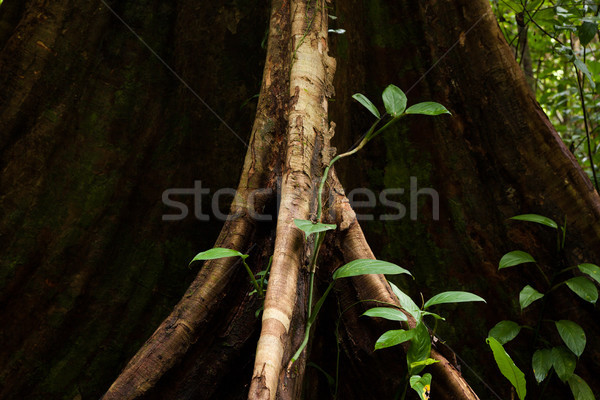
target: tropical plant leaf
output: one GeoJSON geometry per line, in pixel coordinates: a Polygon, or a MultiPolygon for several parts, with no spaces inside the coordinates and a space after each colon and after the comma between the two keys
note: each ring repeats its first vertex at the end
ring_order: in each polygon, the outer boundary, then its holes
{"type": "Polygon", "coordinates": [[[393,84],[386,87],[382,95],[382,96],[386,110],[392,117],[397,117],[401,115],[405,111],[406,107],[407,100],[406,96],[402,90],[393,84]]]}
{"type": "Polygon", "coordinates": [[[350,262],[339,268],[334,272],[333,277],[334,280],[346,277],[350,277],[367,274],[406,274],[411,275],[409,271],[392,263],[380,260],[366,259],[359,259],[350,262]]]}
{"type": "Polygon", "coordinates": [[[238,251],[232,249],[222,248],[213,248],[199,253],[191,260],[190,264],[196,261],[200,261],[217,259],[222,258],[238,256],[244,259],[248,257],[248,255],[243,254],[238,251]]]}
{"type": "Polygon", "coordinates": [[[415,368],[419,366],[426,366],[440,362],[437,360],[431,358],[427,358],[427,359],[420,361],[412,363],[409,367],[411,369],[415,368]]]}
{"type": "Polygon", "coordinates": [[[352,97],[360,103],[372,113],[375,117],[380,118],[382,118],[381,117],[380,113],[375,105],[364,95],[360,93],[355,93],[352,97]]]}
{"type": "Polygon", "coordinates": [[[584,330],[576,323],[572,321],[568,320],[555,321],[556,327],[563,341],[570,350],[578,357],[582,354],[586,345],[586,336],[584,330]]]}
{"type": "Polygon", "coordinates": [[[593,22],[585,21],[577,28],[577,34],[579,38],[582,45],[585,46],[594,38],[598,30],[598,25],[593,22]]]}
{"type": "Polygon", "coordinates": [[[595,304],[598,299],[598,291],[595,284],[585,277],[581,276],[579,277],[575,277],[570,279],[565,282],[568,287],[576,294],[583,299],[591,303],[595,304]]]}
{"type": "Polygon", "coordinates": [[[490,337],[494,337],[497,341],[503,345],[516,337],[522,328],[516,323],[508,320],[505,320],[498,323],[489,331],[488,336],[490,337]]]}
{"type": "Polygon", "coordinates": [[[414,335],[407,353],[407,363],[410,369],[411,365],[418,365],[416,366],[408,371],[412,374],[416,374],[424,369],[425,365],[419,365],[415,364],[425,360],[429,357],[431,349],[431,338],[428,330],[424,323],[420,322],[414,329],[414,335]]]}
{"type": "Polygon", "coordinates": [[[530,254],[523,251],[516,250],[518,251],[512,251],[506,254],[501,258],[498,269],[501,269],[518,265],[531,262],[536,262],[534,258],[530,254]]]}
{"type": "Polygon", "coordinates": [[[575,400],[595,400],[595,397],[591,389],[583,379],[574,373],[568,380],[569,385],[572,392],[575,400]]]}
{"type": "Polygon", "coordinates": [[[390,330],[382,334],[376,342],[374,350],[390,347],[394,346],[412,339],[414,335],[414,329],[408,330],[390,330]]]}
{"type": "Polygon", "coordinates": [[[443,114],[451,114],[444,106],[438,103],[434,102],[423,102],[411,106],[404,112],[407,114],[415,114],[428,115],[433,116],[443,114]]]}
{"type": "Polygon", "coordinates": [[[389,285],[391,286],[392,290],[398,299],[400,304],[402,308],[410,314],[416,321],[418,324],[421,320],[421,311],[419,307],[414,303],[412,299],[401,290],[393,283],[388,281],[389,285]]]}
{"type": "Polygon", "coordinates": [[[422,376],[416,375],[412,375],[409,382],[412,389],[416,391],[419,396],[421,400],[430,400],[430,389],[431,385],[432,375],[427,373],[422,376]]]}
{"type": "Polygon", "coordinates": [[[571,378],[574,372],[576,365],[576,358],[573,353],[563,346],[561,346],[552,348],[551,352],[552,362],[554,368],[559,378],[564,382],[571,378]]]}
{"type": "Polygon", "coordinates": [[[551,219],[547,217],[536,214],[522,214],[524,215],[519,215],[509,218],[515,220],[526,221],[541,224],[555,229],[559,229],[557,223],[551,219]]]}
{"type": "Polygon", "coordinates": [[[385,319],[395,321],[407,321],[407,316],[401,311],[397,309],[390,307],[375,307],[366,311],[361,315],[366,316],[383,318],[385,319]]]}
{"type": "Polygon", "coordinates": [[[526,395],[526,383],[524,373],[518,368],[499,342],[494,337],[488,337],[486,341],[492,350],[496,362],[501,372],[509,381],[513,385],[520,400],[524,400],[526,395]]]}
{"type": "Polygon", "coordinates": [[[587,77],[591,87],[595,89],[595,83],[591,74],[587,66],[583,61],[576,57],[573,61],[574,64],[578,70],[579,70],[587,77]]]}
{"type": "Polygon", "coordinates": [[[533,288],[527,284],[521,291],[519,295],[519,301],[521,309],[522,310],[529,306],[533,302],[543,297],[544,295],[533,288]]]}
{"type": "Polygon", "coordinates": [[[446,291],[438,294],[434,296],[425,303],[423,308],[426,309],[431,306],[438,304],[451,303],[472,302],[481,301],[485,302],[484,299],[474,294],[469,292],[459,291],[446,291]]]}
{"type": "Polygon", "coordinates": [[[537,382],[540,383],[545,379],[553,364],[552,357],[552,349],[539,349],[533,354],[532,361],[532,368],[537,382]]]}
{"type": "Polygon", "coordinates": [[[298,219],[294,219],[294,224],[301,230],[305,233],[305,236],[307,239],[310,234],[331,230],[335,230],[337,226],[333,224],[313,223],[312,221],[298,219]]]}
{"type": "Polygon", "coordinates": [[[594,264],[586,263],[578,265],[579,270],[583,273],[588,275],[589,276],[597,282],[600,283],[600,267],[594,264]]]}

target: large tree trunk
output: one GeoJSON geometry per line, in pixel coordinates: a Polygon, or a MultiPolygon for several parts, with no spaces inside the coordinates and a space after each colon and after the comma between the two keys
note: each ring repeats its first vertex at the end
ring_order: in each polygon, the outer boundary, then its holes
{"type": "MultiPolygon", "coordinates": [[[[511,300],[532,276],[528,271],[497,273],[497,262],[504,252],[518,248],[529,251],[553,268],[552,239],[542,230],[505,221],[514,214],[535,212],[568,222],[567,262],[599,262],[600,202],[591,185],[541,111],[498,28],[486,1],[390,2],[338,2],[325,13],[325,2],[272,1],[266,61],[258,106],[238,107],[258,90],[264,31],[270,13],[253,2],[233,2],[221,5],[143,0],[122,1],[114,9],[203,99],[196,99],[102,4],[5,0],[0,9],[0,104],[2,284],[0,291],[2,331],[0,398],[98,398],[116,378],[105,398],[299,398],[328,398],[327,381],[307,361],[334,373],[337,343],[333,334],[338,311],[362,299],[393,300],[383,277],[371,276],[340,283],[322,312],[307,350],[289,374],[284,367],[304,335],[308,274],[303,267],[307,248],[291,219],[308,217],[315,209],[315,182],[330,154],[326,96],[334,67],[328,57],[327,12],[337,15],[336,25],[347,33],[335,37],[330,55],[336,55],[335,95],[328,118],[337,123],[335,146],[347,149],[369,125],[366,114],[349,100],[352,92],[366,92],[373,98],[390,82],[408,91],[409,104],[431,99],[447,105],[454,116],[434,119],[415,118],[385,135],[361,158],[341,163],[337,168],[346,187],[410,188],[411,176],[418,177],[418,188],[431,187],[439,194],[439,220],[432,217],[433,204],[419,199],[417,220],[364,222],[367,237],[376,244],[371,252],[334,173],[330,180],[339,229],[327,239],[319,264],[319,286],[327,284],[334,268],[351,259],[377,257],[400,263],[416,275],[415,283],[400,281],[408,290],[428,296],[442,290],[465,289],[484,295],[489,304],[455,309],[440,334],[505,399],[509,388],[498,374],[484,342],[487,331],[500,319],[514,317],[511,300]],[[204,188],[232,187],[237,170],[243,168],[231,216],[218,235],[219,224],[187,218],[176,223],[161,220],[174,210],[159,203],[164,189],[193,187],[200,178],[204,188]],[[251,253],[250,264],[257,271],[275,254],[262,323],[253,315],[260,305],[241,266],[228,258],[187,270],[185,266],[196,252],[211,247],[218,234],[217,245],[251,253]],[[245,149],[231,129],[245,141],[253,113],[257,112],[244,163],[239,162],[245,149]],[[276,214],[278,223],[253,219],[253,212],[276,214]],[[203,102],[215,109],[231,128],[212,115],[203,102]],[[124,363],[142,346],[126,368],[124,363]],[[281,203],[274,196],[280,187],[281,203]]],[[[373,343],[385,326],[358,317],[364,308],[354,307],[341,318],[340,399],[392,398],[401,383],[404,363],[401,349],[372,353],[373,343]]],[[[554,307],[579,316],[589,338],[577,372],[598,390],[593,377],[598,370],[598,314],[567,297],[554,307]]],[[[458,372],[437,353],[442,362],[434,367],[433,398],[476,398],[458,372]]],[[[491,396],[463,367],[465,375],[482,399],[491,396]]],[[[404,205],[415,200],[407,189],[404,205]]],[[[194,198],[181,198],[191,208],[194,198]]]]}

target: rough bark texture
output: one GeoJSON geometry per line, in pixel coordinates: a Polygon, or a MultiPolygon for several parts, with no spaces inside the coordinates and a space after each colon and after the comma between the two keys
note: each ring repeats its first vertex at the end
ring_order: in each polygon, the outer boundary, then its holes
{"type": "MultiPolygon", "coordinates": [[[[246,217],[248,188],[277,186],[273,178],[283,171],[281,155],[288,122],[268,117],[288,107],[289,82],[284,59],[293,43],[271,49],[263,85],[273,82],[267,98],[241,105],[259,91],[264,51],[260,46],[269,20],[268,6],[242,0],[202,4],[193,1],[125,0],[114,4],[115,11],[245,140],[249,137],[255,153],[244,159],[245,146],[99,2],[3,0],[0,12],[0,318],[5,322],[0,330],[0,399],[99,398],[140,348],[144,367],[156,374],[157,384],[133,370],[127,385],[146,399],[247,398],[261,324],[253,315],[261,303],[246,294],[252,289],[242,268],[225,261],[185,269],[193,254],[217,244],[251,252],[250,265],[259,271],[276,248],[273,222],[257,222],[246,217]],[[178,213],[160,202],[167,188],[192,188],[198,179],[204,188],[234,187],[240,170],[248,171],[239,182],[240,196],[233,206],[243,217],[227,222],[221,235],[222,221],[193,218],[195,202],[191,195],[176,197],[188,206],[191,215],[181,221],[162,221],[161,215],[178,213]],[[167,342],[173,351],[155,352],[156,343],[167,342]]],[[[506,251],[520,249],[532,252],[548,272],[557,267],[553,233],[536,226],[506,220],[510,216],[531,211],[568,223],[566,260],[571,266],[582,261],[600,263],[600,202],[592,187],[539,108],[485,1],[347,1],[334,3],[332,28],[345,28],[347,33],[335,36],[332,54],[337,58],[336,99],[330,106],[330,119],[337,123],[335,144],[345,151],[370,125],[370,115],[350,99],[354,92],[363,92],[373,99],[391,82],[408,92],[409,104],[430,99],[445,104],[454,114],[433,119],[416,117],[373,142],[357,159],[341,162],[337,169],[346,187],[406,188],[402,201],[410,211],[410,176],[418,177],[418,188],[431,187],[439,193],[440,219],[432,219],[432,202],[422,193],[416,200],[417,220],[360,222],[373,249],[356,253],[393,261],[411,270],[416,281],[397,281],[417,298],[420,290],[426,298],[442,290],[465,289],[484,295],[489,304],[460,307],[446,314],[451,322],[441,326],[440,335],[504,398],[510,398],[508,386],[495,368],[484,340],[489,328],[503,318],[525,323],[536,317],[533,311],[519,315],[513,306],[519,289],[537,279],[533,270],[497,271],[497,262],[506,251]]],[[[361,307],[346,311],[340,325],[340,399],[391,398],[399,388],[404,363],[400,349],[372,353],[374,340],[389,326],[360,318],[361,307]]],[[[333,375],[335,370],[337,303],[341,309],[361,299],[390,295],[380,276],[340,283],[318,320],[308,358],[333,375]]],[[[598,311],[565,292],[548,308],[579,321],[588,334],[588,344],[576,370],[598,391],[598,311]]],[[[304,375],[278,377],[282,397],[303,390],[308,398],[329,398],[327,382],[315,368],[307,367],[304,375]]],[[[346,234],[328,241],[319,276],[325,285],[333,268],[352,258],[339,237],[358,233],[346,206],[346,234]]],[[[297,258],[291,271],[299,274],[297,289],[285,308],[303,316],[306,274],[297,258]]],[[[523,370],[528,366],[528,339],[511,348],[523,370]]],[[[274,287],[288,279],[282,258],[299,256],[284,253],[274,273],[274,287]]],[[[463,365],[463,372],[482,399],[492,396],[463,365]]],[[[462,390],[434,384],[434,399],[445,398],[462,390]]],[[[296,12],[288,1],[273,2],[281,16],[296,12]]],[[[553,384],[548,391],[555,398],[568,398],[564,385],[553,384]]],[[[275,202],[266,195],[255,204],[274,214],[275,202]]],[[[284,352],[294,352],[296,337],[282,340],[284,352]]],[[[270,44],[287,28],[269,29],[270,44]]],[[[302,238],[295,232],[290,248],[302,247],[302,238]]],[[[290,331],[302,332],[302,321],[292,321],[290,331]]],[[[206,214],[211,196],[205,195],[202,203],[206,214]]],[[[263,331],[274,314],[272,310],[263,320],[263,331]]],[[[279,308],[272,296],[267,305],[271,310],[279,308]]],[[[391,212],[379,206],[375,215],[391,212]]],[[[273,386],[273,373],[264,383],[273,386]]],[[[532,399],[538,388],[529,386],[532,399]]]]}

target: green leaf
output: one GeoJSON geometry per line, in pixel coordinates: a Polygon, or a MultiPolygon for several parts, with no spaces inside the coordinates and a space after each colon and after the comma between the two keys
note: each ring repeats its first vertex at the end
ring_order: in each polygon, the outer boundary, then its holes
{"type": "Polygon", "coordinates": [[[596,34],[598,29],[598,25],[596,23],[585,21],[578,27],[577,34],[579,38],[582,45],[585,46],[594,38],[596,34]]]}
{"type": "Polygon", "coordinates": [[[576,359],[574,355],[568,349],[563,346],[552,348],[551,353],[552,363],[555,370],[559,378],[564,382],[571,378],[575,369],[576,365],[576,359]]]}
{"type": "Polygon", "coordinates": [[[526,221],[541,224],[555,229],[559,229],[557,223],[551,219],[537,214],[522,214],[524,215],[519,215],[509,218],[515,220],[526,221]]]}
{"type": "Polygon", "coordinates": [[[431,316],[436,319],[445,321],[446,319],[435,313],[430,312],[426,311],[421,311],[421,315],[423,316],[427,316],[427,315],[431,316]]]}
{"type": "Polygon", "coordinates": [[[433,116],[443,114],[451,114],[444,106],[438,103],[434,102],[423,102],[411,106],[404,112],[407,114],[415,114],[428,115],[433,116]]]}
{"type": "Polygon", "coordinates": [[[583,379],[574,373],[568,380],[569,385],[573,394],[574,400],[595,400],[595,397],[591,389],[583,379]]]}
{"type": "Polygon", "coordinates": [[[402,308],[410,314],[416,321],[418,324],[421,320],[421,311],[419,307],[414,303],[412,299],[401,290],[393,283],[388,281],[389,285],[391,286],[392,290],[398,299],[400,304],[402,308]]]}
{"type": "Polygon", "coordinates": [[[210,260],[229,257],[238,256],[244,259],[248,257],[248,255],[243,254],[238,251],[232,249],[222,248],[213,248],[206,251],[198,253],[192,260],[190,264],[196,261],[210,260]]]}
{"type": "Polygon", "coordinates": [[[391,347],[410,340],[413,338],[415,332],[414,329],[408,330],[390,330],[381,335],[377,341],[374,350],[391,347]]]}
{"type": "Polygon", "coordinates": [[[542,298],[544,295],[533,288],[527,284],[522,290],[519,295],[519,301],[521,309],[522,310],[528,306],[535,301],[542,298]]]}
{"type": "Polygon", "coordinates": [[[508,320],[505,320],[498,323],[489,331],[488,336],[496,339],[499,343],[504,344],[510,341],[516,337],[522,328],[516,323],[508,320]]]}
{"type": "Polygon", "coordinates": [[[413,369],[420,366],[426,366],[437,363],[440,361],[431,358],[427,358],[427,359],[420,361],[412,363],[409,367],[411,369],[413,369]]]}
{"type": "Polygon", "coordinates": [[[595,284],[585,277],[581,276],[579,277],[575,277],[570,279],[565,282],[568,287],[576,294],[583,299],[591,303],[595,304],[598,299],[598,291],[595,284]]]}
{"type": "Polygon", "coordinates": [[[380,112],[378,110],[374,104],[364,95],[360,93],[355,93],[352,97],[360,103],[372,113],[375,117],[380,118],[381,118],[380,112]]]}
{"type": "Polygon", "coordinates": [[[553,364],[552,359],[552,349],[539,349],[533,354],[532,361],[532,368],[537,382],[540,383],[545,379],[553,364]]]}
{"type": "Polygon", "coordinates": [[[337,226],[333,224],[313,223],[312,221],[298,219],[294,219],[294,224],[301,230],[305,233],[306,239],[311,234],[325,231],[330,230],[335,230],[337,226]]]}
{"type": "MultiPolygon", "coordinates": [[[[409,367],[417,362],[425,360],[430,357],[431,345],[431,338],[427,328],[423,322],[420,322],[414,329],[414,335],[407,353],[407,363],[409,367]]],[[[412,374],[416,374],[423,370],[425,366],[421,365],[408,370],[412,374]]]]}
{"type": "Polygon", "coordinates": [[[512,251],[506,254],[501,258],[498,269],[501,269],[518,265],[531,262],[536,262],[534,258],[530,254],[523,251],[517,251],[512,251]]]}
{"type": "Polygon", "coordinates": [[[584,330],[580,326],[574,322],[569,320],[560,320],[555,322],[556,327],[563,341],[572,352],[578,357],[583,353],[586,343],[586,338],[584,330]]]}
{"type": "Polygon", "coordinates": [[[586,263],[578,265],[579,270],[583,273],[588,275],[589,276],[597,282],[600,283],[600,269],[597,265],[588,263],[586,263]]]}
{"type": "Polygon", "coordinates": [[[334,280],[346,277],[350,277],[367,274],[406,274],[411,275],[409,271],[394,264],[385,261],[369,259],[359,259],[350,262],[339,268],[334,272],[333,277],[334,280]]]}
{"type": "Polygon", "coordinates": [[[406,96],[402,90],[396,86],[392,84],[387,87],[383,92],[382,96],[386,110],[392,117],[397,117],[401,115],[405,111],[406,107],[407,100],[406,96]]]}
{"type": "Polygon", "coordinates": [[[410,385],[412,389],[416,391],[419,396],[421,400],[430,400],[430,389],[431,385],[432,375],[427,373],[422,376],[416,375],[412,375],[410,378],[410,385]]]}
{"type": "Polygon", "coordinates": [[[502,374],[508,379],[515,389],[519,399],[524,400],[526,393],[526,383],[524,374],[515,364],[511,358],[506,352],[501,344],[493,337],[488,337],[486,341],[492,350],[496,362],[502,374]]]}
{"type": "Polygon", "coordinates": [[[446,291],[438,294],[434,296],[426,302],[423,308],[426,309],[432,305],[450,303],[473,302],[477,301],[481,301],[485,302],[484,299],[474,294],[469,292],[459,291],[446,291]]]}
{"type": "Polygon", "coordinates": [[[366,316],[383,318],[385,319],[395,321],[407,321],[407,316],[401,311],[397,309],[389,307],[375,307],[366,311],[361,315],[366,316]]]}
{"type": "Polygon", "coordinates": [[[592,88],[595,88],[595,83],[591,74],[586,65],[583,61],[578,58],[575,58],[573,62],[577,69],[581,71],[588,79],[592,88]]]}

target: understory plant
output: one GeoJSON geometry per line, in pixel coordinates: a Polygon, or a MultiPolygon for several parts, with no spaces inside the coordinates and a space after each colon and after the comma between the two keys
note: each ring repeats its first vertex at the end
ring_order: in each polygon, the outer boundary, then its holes
{"type": "MultiPolygon", "coordinates": [[[[407,98],[403,91],[394,85],[390,85],[381,93],[386,113],[380,113],[376,106],[363,94],[358,93],[352,96],[377,118],[356,145],[346,152],[335,156],[325,168],[318,187],[316,217],[312,220],[294,219],[297,228],[304,232],[306,240],[313,239],[313,245],[308,269],[309,273],[308,317],[303,341],[288,363],[288,372],[303,352],[310,338],[311,329],[324,302],[338,279],[367,274],[411,274],[406,269],[386,261],[371,259],[358,259],[350,262],[334,271],[331,282],[319,300],[313,305],[314,280],[319,252],[327,231],[336,229],[337,225],[323,223],[323,192],[330,170],[334,163],[359,151],[371,140],[406,116],[412,114],[430,115],[451,114],[444,106],[434,102],[419,103],[407,108],[407,98]]],[[[425,310],[430,306],[446,302],[444,298],[453,298],[452,302],[483,300],[474,295],[468,294],[459,295],[455,292],[443,293],[431,299],[420,310],[405,294],[402,298],[397,294],[402,293],[397,287],[392,286],[405,310],[418,321],[416,328],[404,331],[407,339],[411,341],[408,355],[411,387],[418,391],[421,397],[429,390],[431,375],[425,374],[422,378],[416,374],[433,361],[429,357],[431,346],[431,340],[428,329],[422,321],[422,316],[431,315],[442,318],[425,310]],[[460,300],[461,296],[470,295],[471,300],[460,300]]],[[[268,268],[255,275],[245,261],[248,256],[232,249],[214,248],[195,255],[193,261],[205,260],[235,256],[240,257],[258,296],[263,299],[267,282],[268,268]]],[[[398,321],[407,321],[406,317],[398,308],[387,308],[383,310],[369,310],[366,315],[377,316],[396,315],[398,321]]],[[[398,335],[390,331],[388,340],[380,338],[378,349],[400,343],[398,335]]]]}
{"type": "Polygon", "coordinates": [[[391,282],[389,283],[401,307],[397,309],[394,304],[387,307],[376,307],[368,310],[362,315],[382,318],[393,321],[408,321],[407,314],[415,320],[415,327],[411,329],[405,329],[389,330],[382,334],[375,344],[374,350],[395,346],[407,342],[411,342],[406,355],[407,369],[406,383],[400,399],[405,399],[409,385],[417,393],[422,400],[428,400],[432,377],[430,373],[420,374],[426,366],[436,363],[435,359],[430,358],[432,342],[432,337],[435,333],[438,321],[446,319],[428,310],[431,306],[442,304],[483,301],[484,299],[470,292],[458,291],[450,291],[439,293],[428,300],[420,307],[407,295],[391,282]],[[431,334],[424,320],[426,316],[433,318],[435,325],[431,334]]]}
{"type": "MultiPolygon", "coordinates": [[[[518,336],[522,329],[532,330],[533,334],[531,368],[537,384],[544,382],[539,398],[544,399],[545,390],[554,373],[564,383],[568,384],[575,400],[595,400],[594,394],[586,382],[575,373],[577,359],[583,354],[586,344],[586,335],[582,327],[574,321],[567,319],[547,319],[547,305],[561,288],[565,287],[584,301],[595,304],[598,298],[598,291],[594,281],[600,284],[600,267],[587,263],[569,267],[560,262],[558,267],[553,270],[550,276],[544,271],[531,254],[518,250],[504,254],[499,263],[499,270],[525,264],[534,264],[545,284],[545,290],[539,291],[531,285],[526,285],[519,294],[519,303],[521,312],[535,302],[540,309],[536,324],[532,326],[519,324],[509,320],[501,321],[490,330],[486,340],[492,350],[496,362],[501,372],[510,382],[521,400],[525,399],[527,392],[525,374],[519,369],[505,350],[504,345],[518,336]],[[556,332],[563,343],[558,343],[552,340],[556,332]],[[582,275],[573,276],[575,271],[582,275]],[[562,278],[567,274],[572,275],[568,278],[562,278]]],[[[561,227],[552,219],[536,214],[523,214],[510,219],[537,223],[556,230],[557,253],[559,259],[564,259],[561,255],[564,249],[566,237],[566,223],[561,227]]],[[[551,316],[561,318],[554,311],[551,316]]]]}

